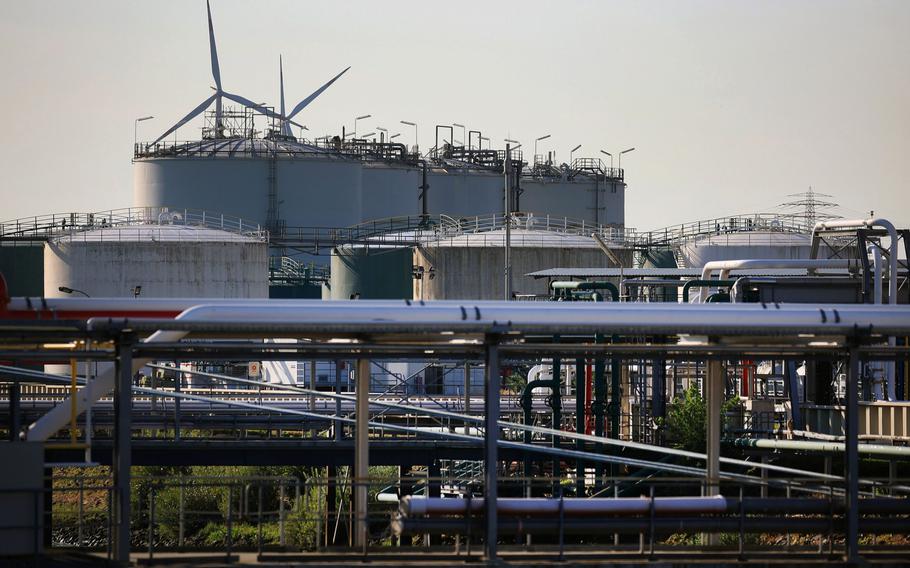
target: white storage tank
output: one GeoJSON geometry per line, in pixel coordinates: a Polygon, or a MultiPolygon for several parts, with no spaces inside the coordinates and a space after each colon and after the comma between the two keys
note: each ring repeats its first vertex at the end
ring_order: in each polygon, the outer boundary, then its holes
{"type": "Polygon", "coordinates": [[[811,236],[805,234],[769,231],[748,231],[726,232],[721,228],[718,233],[698,238],[680,245],[679,256],[682,267],[701,268],[709,261],[748,259],[808,259],[811,251],[811,236]]]}
{"type": "Polygon", "coordinates": [[[73,232],[53,239],[44,245],[44,294],[48,297],[64,297],[61,287],[94,297],[123,297],[238,298],[268,298],[268,271],[267,240],[265,235],[245,234],[200,226],[158,223],[97,227],[73,232]]]}
{"type": "MultiPolygon", "coordinates": [[[[505,285],[504,267],[505,251],[505,229],[497,229],[478,233],[471,233],[425,242],[414,250],[415,271],[421,276],[414,281],[414,299],[433,300],[503,300],[505,285]]],[[[614,265],[591,237],[552,230],[517,228],[511,231],[510,255],[513,292],[518,295],[549,296],[547,279],[531,279],[524,274],[550,268],[608,268],[614,265]]]]}

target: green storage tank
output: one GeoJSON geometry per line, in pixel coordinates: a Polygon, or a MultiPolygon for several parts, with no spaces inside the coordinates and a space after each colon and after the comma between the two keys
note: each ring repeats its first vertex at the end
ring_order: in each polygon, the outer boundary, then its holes
{"type": "MultiPolygon", "coordinates": [[[[663,250],[649,250],[642,253],[640,265],[641,268],[678,268],[675,256],[672,250],[665,249],[663,250]]],[[[661,286],[655,288],[659,290],[657,298],[652,299],[663,302],[678,302],[679,287],[673,286],[661,286]]]]}
{"type": "Polygon", "coordinates": [[[413,295],[413,281],[412,277],[413,253],[411,247],[382,247],[342,246],[332,250],[330,280],[328,287],[328,297],[334,300],[346,300],[356,296],[362,299],[411,299],[413,295]]]}
{"type": "Polygon", "coordinates": [[[0,245],[0,271],[6,280],[10,296],[44,296],[44,243],[28,241],[23,242],[9,241],[2,241],[0,245]]]}

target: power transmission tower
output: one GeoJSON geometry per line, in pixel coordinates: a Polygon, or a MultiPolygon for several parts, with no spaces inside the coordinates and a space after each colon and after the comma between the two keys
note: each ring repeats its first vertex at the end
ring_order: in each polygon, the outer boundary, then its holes
{"type": "Polygon", "coordinates": [[[814,192],[811,185],[806,192],[790,194],[786,197],[793,197],[797,199],[779,204],[779,207],[786,208],[802,208],[802,213],[793,213],[794,217],[801,218],[809,231],[815,226],[817,221],[839,218],[839,215],[825,211],[840,205],[830,201],[826,201],[819,198],[833,198],[833,196],[824,193],[814,192]]]}

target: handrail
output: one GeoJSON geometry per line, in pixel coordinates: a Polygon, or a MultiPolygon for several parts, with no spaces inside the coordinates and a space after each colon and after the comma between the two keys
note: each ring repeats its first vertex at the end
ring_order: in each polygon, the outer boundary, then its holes
{"type": "Polygon", "coordinates": [[[669,226],[664,228],[640,233],[641,243],[649,245],[672,244],[701,236],[758,231],[787,233],[810,234],[812,229],[797,214],[765,213],[754,213],[750,214],[740,214],[695,221],[669,226]]]}
{"type": "MultiPolygon", "coordinates": [[[[143,225],[181,225],[211,228],[271,241],[280,245],[295,244],[323,248],[345,244],[408,245],[423,241],[492,231],[506,227],[506,219],[499,213],[458,218],[442,214],[401,216],[367,221],[349,227],[291,226],[283,228],[280,235],[271,235],[259,224],[233,216],[193,209],[175,209],[167,207],[132,207],[89,213],[77,212],[28,217],[0,222],[0,239],[15,240],[40,240],[95,229],[143,225]]],[[[528,212],[513,212],[508,219],[511,228],[570,235],[587,236],[595,233],[612,246],[623,248],[668,246],[701,236],[756,231],[808,234],[810,230],[795,215],[768,213],[729,216],[686,223],[648,232],[639,232],[634,228],[608,224],[593,224],[585,220],[528,212]]]]}
{"type": "Polygon", "coordinates": [[[234,216],[194,209],[175,209],[167,207],[132,207],[92,212],[81,212],[59,213],[28,217],[0,222],[0,239],[41,240],[70,235],[92,230],[142,226],[184,226],[214,229],[266,241],[269,237],[269,232],[257,223],[234,216]]]}

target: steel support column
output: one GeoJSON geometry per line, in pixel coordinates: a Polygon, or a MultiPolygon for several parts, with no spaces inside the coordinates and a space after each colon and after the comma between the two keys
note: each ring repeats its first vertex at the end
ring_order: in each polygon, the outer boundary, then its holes
{"type": "Polygon", "coordinates": [[[621,429],[621,408],[622,404],[621,367],[621,360],[615,358],[611,360],[611,384],[610,388],[611,394],[610,409],[609,413],[610,417],[610,430],[609,437],[613,439],[620,439],[621,429]]]}
{"type": "Polygon", "coordinates": [[[497,556],[497,534],[498,530],[497,510],[498,444],[499,432],[498,423],[500,416],[500,389],[501,379],[498,346],[498,338],[488,338],[486,352],[485,396],[486,403],[485,407],[486,411],[484,437],[484,466],[485,550],[485,555],[488,562],[494,562],[497,556]]]}
{"type": "Polygon", "coordinates": [[[21,429],[20,402],[20,384],[18,379],[14,379],[9,385],[9,442],[18,442],[21,429]]]}
{"type": "Polygon", "coordinates": [[[845,420],[845,454],[844,469],[846,500],[846,527],[845,534],[846,560],[852,563],[858,561],[858,535],[859,513],[858,509],[859,479],[858,434],[859,425],[858,406],[858,386],[861,362],[856,346],[851,346],[849,354],[847,382],[846,386],[847,394],[847,404],[845,420]]]}
{"type": "Polygon", "coordinates": [[[720,459],[720,446],[722,426],[722,419],[721,410],[724,400],[724,370],[722,361],[711,359],[707,363],[705,386],[706,418],[706,494],[710,496],[719,495],[720,459]]]}
{"type": "Polygon", "coordinates": [[[355,491],[355,546],[366,549],[368,540],[368,509],[367,505],[368,493],[369,465],[369,403],[370,363],[369,359],[358,359],[356,363],[356,394],[355,451],[355,473],[354,477],[355,491]]]}
{"type": "Polygon", "coordinates": [[[128,565],[130,553],[130,522],[131,514],[130,499],[131,435],[132,353],[133,339],[129,337],[122,337],[117,346],[118,352],[116,363],[117,377],[114,388],[114,401],[115,427],[112,465],[113,469],[115,530],[113,536],[113,557],[116,562],[128,565]]]}
{"type": "MultiPolygon", "coordinates": [[[[787,389],[791,405],[791,416],[794,430],[802,430],[804,426],[801,413],[799,390],[799,382],[797,370],[797,365],[795,360],[786,360],[787,389]]],[[[806,379],[810,376],[807,368],[806,379]]]]}
{"type": "MultiPolygon", "coordinates": [[[[465,362],[463,367],[464,373],[464,415],[470,415],[471,405],[471,362],[465,362]]],[[[464,435],[470,435],[470,423],[465,422],[464,427],[464,435]]]]}
{"type": "MultiPolygon", "coordinates": [[[[576,408],[576,433],[581,434],[586,434],[585,414],[586,402],[585,369],[584,359],[580,358],[576,360],[575,386],[576,408]]],[[[579,498],[585,495],[585,463],[579,459],[576,463],[576,493],[579,498]]],[[[576,451],[584,451],[584,442],[581,440],[576,440],[576,451]]]]}
{"type": "MultiPolygon", "coordinates": [[[[600,437],[605,437],[605,411],[607,408],[607,390],[605,374],[606,362],[603,358],[595,358],[594,363],[593,398],[592,411],[594,422],[594,435],[600,437]]],[[[604,474],[604,464],[598,463],[594,465],[595,471],[595,488],[601,487],[604,474]]],[[[595,343],[603,343],[603,336],[599,334],[595,334],[595,343]]]]}
{"type": "MultiPolygon", "coordinates": [[[[342,372],[341,366],[343,361],[335,360],[335,394],[341,394],[342,372]]],[[[333,436],[336,441],[340,441],[342,439],[343,431],[343,427],[342,423],[333,420],[332,427],[334,436],[333,436]]],[[[335,399],[335,416],[341,416],[341,399],[335,399]]]]}

